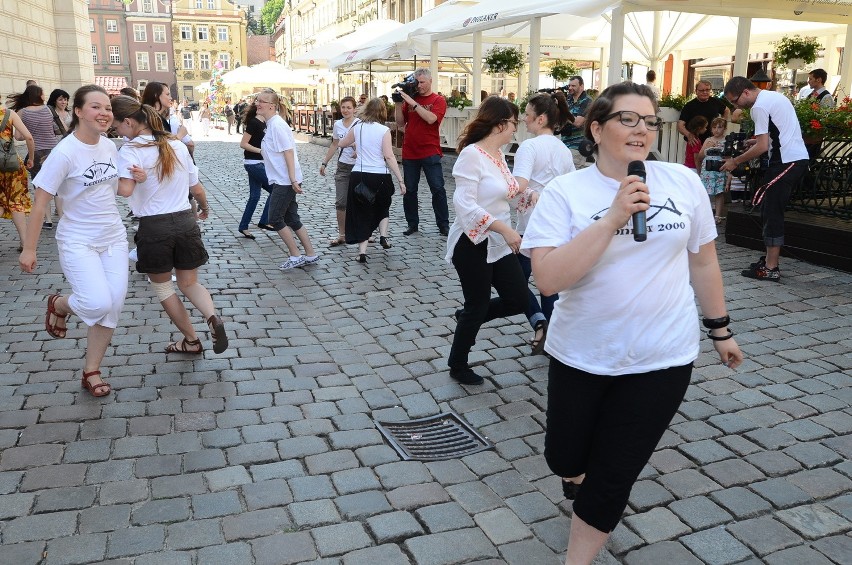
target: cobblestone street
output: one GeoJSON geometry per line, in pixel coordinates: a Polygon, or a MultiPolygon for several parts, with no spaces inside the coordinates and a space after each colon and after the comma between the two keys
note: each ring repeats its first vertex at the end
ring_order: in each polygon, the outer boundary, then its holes
{"type": "MultiPolygon", "coordinates": [[[[196,157],[211,204],[211,216],[201,227],[211,261],[198,271],[225,320],[231,347],[222,355],[213,354],[207,328],[196,311],[190,311],[207,351],[200,357],[162,352],[177,335],[144,276],[132,270],[125,309],[105,359],[104,375],[114,394],[97,400],[79,387],[86,327],[72,315],[66,339],[52,340],[44,330],[45,296],[70,290],[60,271],[52,232],[43,232],[36,275],[23,274],[18,267],[17,236],[11,221],[0,223],[0,401],[0,564],[243,564],[434,565],[462,563],[544,565],[564,563],[571,510],[542,456],[548,358],[528,356],[532,331],[523,316],[484,325],[471,358],[486,384],[466,388],[449,379],[446,360],[462,295],[455,270],[444,261],[446,239],[437,232],[425,181],[420,179],[421,231],[406,238],[401,196],[393,197],[389,251],[371,244],[366,265],[356,262],[355,246],[328,247],[335,233],[333,176],[318,175],[325,147],[304,142],[297,146],[306,181],[298,210],[322,259],[307,267],[280,272],[288,252],[277,234],[253,227],[255,242],[236,232],[249,190],[237,137],[215,131],[211,138],[197,137],[196,157]],[[377,430],[373,421],[409,420],[453,410],[497,446],[461,459],[427,463],[402,461],[377,430]]],[[[718,247],[733,328],[747,359],[736,372],[723,367],[705,339],[684,404],[633,490],[627,513],[596,563],[639,565],[729,564],[812,565],[852,563],[852,276],[792,259],[782,259],[783,281],[779,285],[742,278],[738,272],[760,254],[722,243],[718,247]]],[[[453,157],[446,157],[443,167],[451,200],[453,157]]]]}

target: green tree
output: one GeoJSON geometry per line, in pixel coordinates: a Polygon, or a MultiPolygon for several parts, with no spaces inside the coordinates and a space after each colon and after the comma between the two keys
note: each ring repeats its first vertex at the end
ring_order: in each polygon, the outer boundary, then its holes
{"type": "Polygon", "coordinates": [[[284,0],[269,0],[264,6],[261,11],[261,21],[264,28],[271,31],[275,29],[275,24],[284,8],[284,0]]]}

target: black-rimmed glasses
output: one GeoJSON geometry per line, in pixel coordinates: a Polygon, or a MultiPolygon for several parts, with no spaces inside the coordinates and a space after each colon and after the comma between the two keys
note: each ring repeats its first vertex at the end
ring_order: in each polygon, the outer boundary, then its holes
{"type": "Polygon", "coordinates": [[[733,100],[729,100],[729,101],[732,105],[737,106],[738,104],[738,102],[745,90],[744,90],[733,100]]]}
{"type": "Polygon", "coordinates": [[[621,124],[628,127],[637,127],[640,121],[644,121],[645,125],[648,130],[659,130],[662,126],[663,120],[655,115],[641,115],[636,112],[630,111],[617,111],[606,116],[599,122],[602,123],[617,117],[621,124]]]}

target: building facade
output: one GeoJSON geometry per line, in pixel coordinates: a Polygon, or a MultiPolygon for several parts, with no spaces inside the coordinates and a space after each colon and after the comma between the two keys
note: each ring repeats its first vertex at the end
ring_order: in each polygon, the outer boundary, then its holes
{"type": "Polygon", "coordinates": [[[173,96],[178,94],[175,70],[172,37],[172,25],[171,2],[158,0],[134,0],[124,7],[125,24],[131,77],[130,85],[141,92],[149,82],[161,82],[169,85],[173,96]]]}
{"type": "Polygon", "coordinates": [[[91,57],[96,82],[106,88],[109,93],[114,94],[124,86],[132,85],[131,69],[124,10],[124,4],[111,0],[88,0],[89,26],[91,45],[91,57]]]}
{"type": "Polygon", "coordinates": [[[177,94],[181,99],[196,100],[201,96],[196,87],[212,78],[213,70],[219,62],[223,73],[247,62],[247,45],[246,36],[247,20],[245,10],[227,0],[177,0],[172,2],[172,38],[177,89],[177,94]]]}

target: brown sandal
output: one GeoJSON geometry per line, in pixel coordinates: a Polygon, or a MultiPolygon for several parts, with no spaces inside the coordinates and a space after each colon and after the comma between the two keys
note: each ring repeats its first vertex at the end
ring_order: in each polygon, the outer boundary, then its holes
{"type": "Polygon", "coordinates": [[[211,334],[211,338],[213,342],[213,351],[217,354],[224,352],[228,347],[228,340],[222,319],[216,315],[212,315],[207,321],[211,334]]]}
{"type": "Polygon", "coordinates": [[[109,395],[111,391],[111,387],[108,383],[104,382],[93,384],[88,380],[91,376],[101,375],[101,371],[97,370],[96,371],[86,372],[84,370],[81,384],[84,389],[88,390],[91,395],[95,397],[101,397],[109,395]]]}
{"type": "Polygon", "coordinates": [[[55,338],[65,338],[67,329],[68,328],[57,325],[60,320],[65,320],[70,314],[59,315],[55,308],[55,302],[62,296],[58,294],[55,294],[48,297],[47,302],[47,310],[45,318],[45,328],[48,334],[55,338]],[[52,325],[50,321],[52,315],[56,318],[52,325]]]}
{"type": "Polygon", "coordinates": [[[343,237],[339,237],[335,239],[334,239],[329,242],[329,247],[334,247],[345,244],[345,238],[343,237]]]}
{"type": "Polygon", "coordinates": [[[166,353],[178,353],[199,354],[203,353],[204,349],[201,343],[200,339],[188,340],[183,338],[179,341],[170,343],[165,350],[166,353]],[[199,349],[189,349],[197,347],[199,349]]]}

